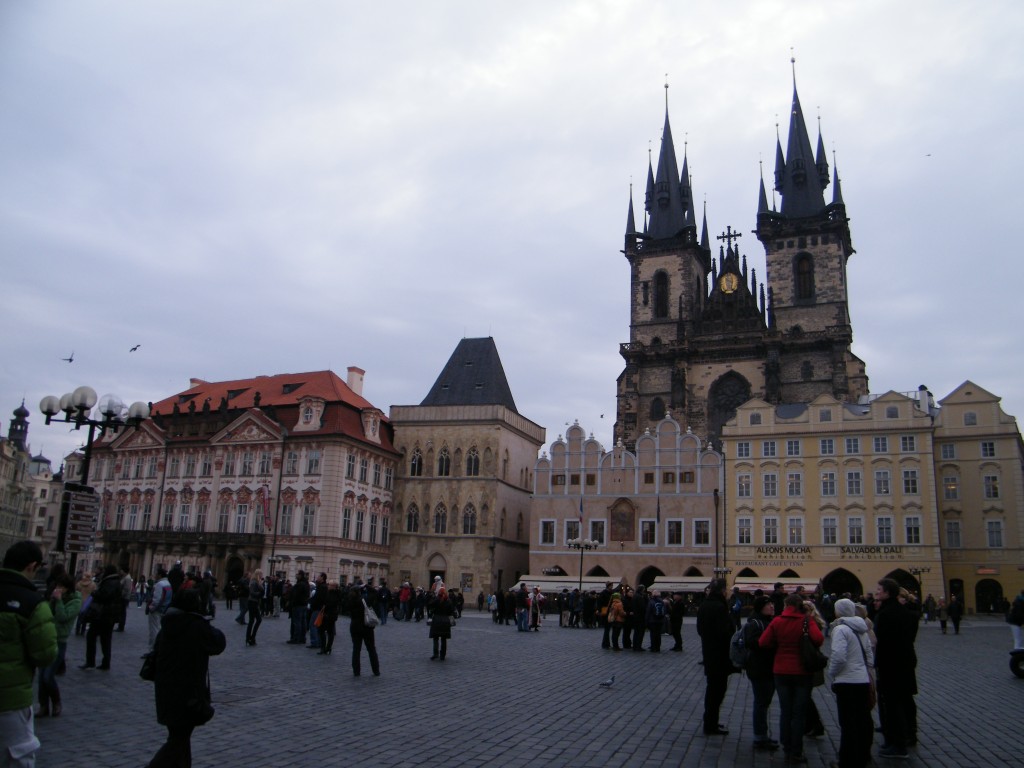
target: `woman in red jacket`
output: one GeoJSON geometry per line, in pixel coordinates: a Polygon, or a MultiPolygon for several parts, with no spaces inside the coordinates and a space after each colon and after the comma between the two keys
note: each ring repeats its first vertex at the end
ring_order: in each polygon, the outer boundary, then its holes
{"type": "Polygon", "coordinates": [[[805,714],[812,687],[812,673],[804,668],[800,653],[800,640],[805,630],[815,645],[820,647],[824,641],[823,634],[814,621],[805,613],[802,598],[796,594],[787,596],[783,613],[773,619],[759,639],[760,647],[775,649],[773,668],[776,690],[780,706],[780,740],[789,763],[807,763],[802,744],[805,727],[805,714]]]}

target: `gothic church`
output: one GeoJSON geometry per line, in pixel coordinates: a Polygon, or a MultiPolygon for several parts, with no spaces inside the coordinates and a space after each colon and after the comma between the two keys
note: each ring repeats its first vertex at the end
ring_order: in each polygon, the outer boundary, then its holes
{"type": "Polygon", "coordinates": [[[680,173],[667,111],[656,172],[649,161],[643,226],[639,231],[630,199],[623,252],[631,268],[630,340],[619,347],[626,364],[618,380],[615,439],[632,449],[637,439],[669,412],[696,434],[718,444],[722,426],[750,398],[757,397],[774,404],[811,401],[823,392],[850,403],[869,392],[864,363],[851,351],[852,331],[848,305],[847,262],[854,252],[837,170],[832,178],[832,202],[824,202],[830,172],[819,130],[816,152],[812,150],[794,79],[792,105],[786,153],[777,137],[774,187],[782,203],[769,207],[762,178],[754,233],[766,251],[767,279],[759,283],[755,270],[749,268],[730,227],[721,236],[717,261],[712,255],[705,211],[699,234],[686,153],[680,173]]]}

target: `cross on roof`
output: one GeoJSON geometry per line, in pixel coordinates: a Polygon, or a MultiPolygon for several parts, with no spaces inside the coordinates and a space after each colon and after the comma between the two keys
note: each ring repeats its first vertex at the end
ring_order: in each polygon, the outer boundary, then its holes
{"type": "Polygon", "coordinates": [[[730,226],[727,226],[726,232],[716,237],[716,239],[725,240],[729,249],[732,249],[732,241],[741,237],[742,233],[732,231],[730,226]]]}

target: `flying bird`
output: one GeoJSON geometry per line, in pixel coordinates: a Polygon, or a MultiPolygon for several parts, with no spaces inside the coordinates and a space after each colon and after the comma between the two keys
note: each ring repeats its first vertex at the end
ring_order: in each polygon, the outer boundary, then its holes
{"type": "Polygon", "coordinates": [[[599,683],[599,687],[611,688],[615,681],[615,675],[613,674],[610,678],[599,683]]]}
{"type": "Polygon", "coordinates": [[[74,359],[74,353],[72,350],[72,352],[68,358],[62,358],[62,362],[63,361],[70,363],[73,363],[74,359]]]}
{"type": "Polygon", "coordinates": [[[130,348],[129,352],[134,352],[141,347],[141,344],[137,344],[130,348]]]}

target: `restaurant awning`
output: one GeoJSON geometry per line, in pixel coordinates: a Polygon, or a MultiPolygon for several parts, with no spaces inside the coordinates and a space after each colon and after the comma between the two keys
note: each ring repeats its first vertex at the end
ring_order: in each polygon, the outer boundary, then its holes
{"type": "Polygon", "coordinates": [[[736,577],[733,581],[733,586],[739,587],[741,592],[752,593],[760,588],[765,594],[773,593],[775,583],[782,583],[784,591],[789,594],[795,591],[798,586],[802,586],[806,592],[811,593],[818,587],[819,582],[815,579],[788,577],[777,578],[768,580],[762,577],[736,577]]]}
{"type": "MultiPolygon", "coordinates": [[[[508,586],[513,589],[518,589],[519,584],[524,583],[531,592],[534,586],[539,586],[542,593],[549,594],[560,592],[565,588],[570,592],[580,587],[580,576],[564,575],[559,576],[545,575],[536,576],[532,575],[523,575],[508,586]]],[[[604,589],[606,583],[610,581],[614,584],[620,583],[622,577],[602,576],[584,576],[582,580],[583,591],[587,592],[591,590],[600,591],[604,589]]]]}
{"type": "Polygon", "coordinates": [[[657,576],[651,586],[651,590],[658,590],[666,592],[698,593],[702,593],[712,580],[709,576],[690,577],[684,576],[657,576]]]}

